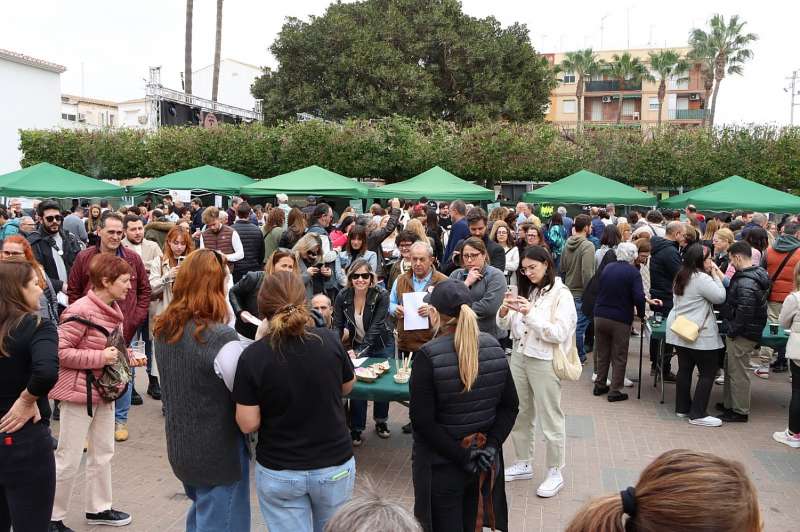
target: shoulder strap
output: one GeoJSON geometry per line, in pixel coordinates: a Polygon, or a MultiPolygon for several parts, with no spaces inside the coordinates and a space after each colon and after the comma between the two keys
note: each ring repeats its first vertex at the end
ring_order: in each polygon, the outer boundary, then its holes
{"type": "Polygon", "coordinates": [[[774,284],[785,267],[798,248],[794,248],[786,254],[786,255],[776,271],[770,280],[771,284],[774,284]]]}
{"type": "Polygon", "coordinates": [[[61,322],[64,323],[72,321],[81,323],[90,328],[97,330],[107,337],[111,334],[108,330],[103,327],[88,320],[82,317],[73,315],[68,317],[61,322]]]}

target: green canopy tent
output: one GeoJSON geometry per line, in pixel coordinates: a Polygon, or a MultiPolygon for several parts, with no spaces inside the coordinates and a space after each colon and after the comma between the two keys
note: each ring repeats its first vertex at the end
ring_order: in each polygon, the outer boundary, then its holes
{"type": "Polygon", "coordinates": [[[530,203],[575,204],[583,205],[588,204],[597,205],[609,203],[630,206],[655,206],[657,202],[656,197],[644,193],[635,188],[586,170],[582,170],[548,185],[524,194],[523,200],[530,203]]]}
{"type": "Polygon", "coordinates": [[[128,188],[131,195],[136,195],[156,191],[181,190],[199,191],[224,195],[230,195],[237,194],[241,187],[254,183],[254,180],[244,175],[208,165],[198,167],[168,174],[128,188]]]}
{"type": "Polygon", "coordinates": [[[240,193],[244,195],[257,196],[272,196],[279,193],[283,193],[292,196],[311,195],[360,199],[367,197],[369,188],[365,185],[353,179],[338,174],[321,167],[315,165],[259,181],[249,185],[241,187],[240,193]]]}
{"type": "Polygon", "coordinates": [[[739,176],[735,175],[711,184],[667,199],[660,202],[660,206],[671,208],[680,208],[691,204],[701,210],[719,211],[739,209],[778,213],[795,213],[800,212],[800,197],[762,185],[739,176]]]}
{"type": "Polygon", "coordinates": [[[492,201],[495,197],[495,192],[460,178],[436,165],[425,172],[401,182],[391,184],[375,189],[371,195],[378,198],[397,198],[416,199],[424,196],[433,200],[453,200],[457,199],[478,201],[483,200],[492,201]]]}
{"type": "Polygon", "coordinates": [[[0,196],[20,196],[32,198],[103,198],[120,197],[125,194],[125,189],[116,185],[82,175],[49,163],[41,163],[0,176],[0,196]]]}

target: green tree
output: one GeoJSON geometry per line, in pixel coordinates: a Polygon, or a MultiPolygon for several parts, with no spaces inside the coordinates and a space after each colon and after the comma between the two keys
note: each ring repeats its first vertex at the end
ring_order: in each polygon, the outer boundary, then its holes
{"type": "Polygon", "coordinates": [[[688,56],[689,60],[700,65],[700,74],[704,89],[703,105],[704,111],[701,123],[701,127],[705,127],[710,115],[711,106],[710,97],[714,84],[715,57],[714,52],[702,43],[696,43],[689,52],[688,56]]]}
{"type": "Polygon", "coordinates": [[[632,57],[629,52],[624,52],[621,56],[617,54],[613,54],[612,61],[606,64],[606,69],[609,77],[618,81],[619,99],[616,122],[618,125],[621,121],[625,86],[626,82],[632,84],[640,82],[644,79],[653,79],[646,66],[636,57],[632,57]]]}
{"type": "Polygon", "coordinates": [[[458,0],[367,0],[362,2],[331,4],[323,15],[304,20],[289,17],[270,49],[280,66],[274,70],[267,69],[251,88],[254,96],[262,99],[265,121],[272,122],[306,112],[328,119],[363,118],[373,119],[395,114],[418,118],[442,119],[461,123],[500,118],[513,121],[542,120],[555,80],[546,60],[532,48],[527,27],[517,23],[504,28],[495,18],[478,19],[464,14],[458,0]]]}
{"type": "Polygon", "coordinates": [[[659,103],[659,111],[657,124],[660,129],[662,121],[663,104],[666,93],[666,80],[671,77],[677,77],[682,76],[689,70],[689,63],[673,50],[662,50],[658,52],[649,52],[649,61],[651,71],[657,74],[660,81],[657,95],[659,103]]]}
{"type": "Polygon", "coordinates": [[[714,55],[714,74],[715,82],[709,120],[709,125],[713,127],[716,109],[716,104],[721,82],[726,75],[743,74],[743,64],[753,56],[749,46],[753,44],[758,38],[755,34],[743,32],[746,22],[740,21],[738,15],[733,15],[726,24],[724,15],[716,14],[710,19],[708,31],[696,28],[690,33],[689,43],[694,48],[714,55]]]}
{"type": "Polygon", "coordinates": [[[564,73],[570,72],[575,76],[576,84],[577,116],[577,131],[582,131],[583,114],[582,108],[586,77],[596,74],[600,69],[600,63],[591,48],[586,49],[573,52],[568,52],[558,67],[564,73]]]}

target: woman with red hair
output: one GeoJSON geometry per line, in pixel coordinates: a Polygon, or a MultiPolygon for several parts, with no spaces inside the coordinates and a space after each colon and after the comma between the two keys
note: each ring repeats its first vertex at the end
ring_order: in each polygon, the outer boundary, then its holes
{"type": "Polygon", "coordinates": [[[35,258],[31,246],[25,238],[19,235],[12,235],[3,240],[0,255],[1,260],[16,259],[22,259],[32,265],[37,278],[37,284],[42,291],[38,313],[41,317],[49,319],[55,322],[58,322],[58,304],[55,291],[50,280],[44,272],[44,270],[35,258]]]}

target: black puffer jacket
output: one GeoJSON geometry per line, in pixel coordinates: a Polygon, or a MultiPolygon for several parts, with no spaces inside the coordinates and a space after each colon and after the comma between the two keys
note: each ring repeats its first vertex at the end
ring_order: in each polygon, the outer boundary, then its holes
{"type": "Polygon", "coordinates": [[[767,300],[770,282],[767,272],[762,267],[752,267],[736,272],[732,278],[729,286],[726,301],[722,311],[727,337],[743,337],[753,341],[760,341],[767,319],[767,300]]]}
{"type": "Polygon", "coordinates": [[[681,267],[681,258],[677,242],[660,237],[652,237],[651,242],[652,251],[650,259],[651,298],[656,299],[662,299],[665,311],[671,309],[673,305],[673,287],[674,279],[681,267]]]}

